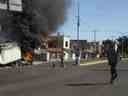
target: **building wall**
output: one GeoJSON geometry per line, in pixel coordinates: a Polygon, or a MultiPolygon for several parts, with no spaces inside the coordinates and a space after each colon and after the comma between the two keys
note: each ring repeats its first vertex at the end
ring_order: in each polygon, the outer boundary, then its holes
{"type": "Polygon", "coordinates": [[[65,37],[64,35],[63,40],[63,48],[66,49],[70,49],[70,38],[69,37],[65,37]]]}
{"type": "Polygon", "coordinates": [[[48,52],[51,52],[49,53],[51,58],[53,57],[53,54],[55,58],[60,58],[60,57],[62,53],[62,48],[65,55],[64,56],[64,60],[68,61],[71,57],[70,53],[66,50],[70,50],[70,37],[62,35],[58,35],[56,36],[49,37],[50,39],[50,41],[48,45],[49,45],[49,49],[52,49],[48,52]],[[60,50],[61,51],[58,50],[59,48],[60,50]]]}
{"type": "Polygon", "coordinates": [[[78,40],[80,41],[75,40],[71,40],[71,48],[73,49],[77,48],[77,45],[79,47],[81,54],[81,58],[84,59],[87,57],[87,54],[89,58],[93,58],[96,57],[97,53],[98,55],[103,53],[100,52],[102,52],[102,48],[100,47],[102,47],[100,43],[99,45],[100,42],[87,42],[87,40],[78,40]]]}

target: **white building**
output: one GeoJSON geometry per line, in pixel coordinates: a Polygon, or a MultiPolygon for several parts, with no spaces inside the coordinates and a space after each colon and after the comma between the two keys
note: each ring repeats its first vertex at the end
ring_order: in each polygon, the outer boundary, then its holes
{"type": "Polygon", "coordinates": [[[49,55],[50,53],[49,57],[50,55],[49,59],[54,58],[60,58],[61,54],[64,53],[64,60],[67,61],[70,59],[71,59],[71,54],[70,50],[71,52],[70,45],[70,37],[68,36],[66,36],[58,34],[53,34],[55,35],[49,36],[48,45],[49,55]]]}
{"type": "Polygon", "coordinates": [[[63,43],[64,55],[64,60],[66,60],[66,61],[70,59],[71,59],[71,52],[69,52],[70,50],[70,37],[68,36],[63,36],[63,43]]]}

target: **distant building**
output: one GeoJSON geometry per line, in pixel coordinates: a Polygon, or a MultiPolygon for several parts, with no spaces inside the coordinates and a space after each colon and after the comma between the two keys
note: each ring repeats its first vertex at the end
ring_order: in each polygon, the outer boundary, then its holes
{"type": "Polygon", "coordinates": [[[88,45],[87,40],[72,40],[70,41],[71,43],[71,48],[74,52],[75,54],[75,51],[78,47],[80,51],[80,58],[85,58],[85,54],[87,47],[87,43],[88,45]]]}
{"type": "Polygon", "coordinates": [[[70,52],[71,54],[70,43],[70,37],[69,36],[65,36],[60,34],[55,34],[48,37],[48,49],[50,56],[49,54],[50,57],[48,58],[56,58],[54,59],[59,58],[60,58],[61,54],[64,53],[64,60],[68,60],[71,59],[71,55],[70,52]]]}
{"type": "Polygon", "coordinates": [[[83,59],[87,59],[89,56],[89,58],[92,57],[90,58],[100,57],[101,52],[102,48],[100,42],[89,42],[86,40],[71,40],[71,47],[74,51],[75,48],[79,48],[81,52],[81,58],[83,59]]]}
{"type": "Polygon", "coordinates": [[[77,47],[78,47],[82,50],[83,50],[87,48],[87,44],[88,44],[87,40],[72,40],[70,41],[71,43],[71,48],[73,48],[73,49],[77,47]]]}

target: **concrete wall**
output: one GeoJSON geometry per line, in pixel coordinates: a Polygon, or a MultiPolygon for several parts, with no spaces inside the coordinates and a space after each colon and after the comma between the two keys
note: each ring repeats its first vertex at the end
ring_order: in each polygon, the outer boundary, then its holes
{"type": "Polygon", "coordinates": [[[63,39],[63,48],[66,49],[70,49],[70,37],[68,37],[64,36],[63,39]]]}

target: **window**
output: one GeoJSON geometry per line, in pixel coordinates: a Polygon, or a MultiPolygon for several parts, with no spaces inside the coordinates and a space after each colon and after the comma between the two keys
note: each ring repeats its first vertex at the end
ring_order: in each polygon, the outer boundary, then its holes
{"type": "Polygon", "coordinates": [[[66,47],[68,47],[68,41],[66,41],[65,44],[66,47]]]}

